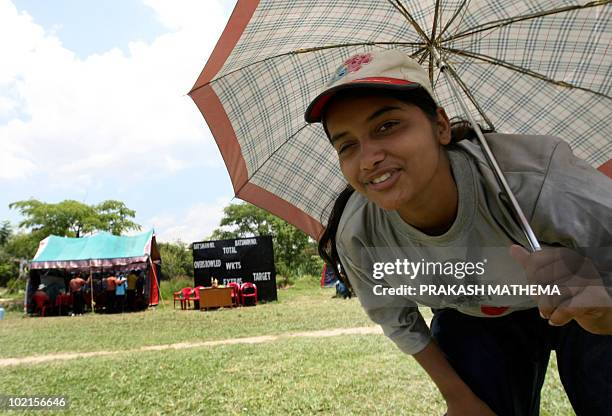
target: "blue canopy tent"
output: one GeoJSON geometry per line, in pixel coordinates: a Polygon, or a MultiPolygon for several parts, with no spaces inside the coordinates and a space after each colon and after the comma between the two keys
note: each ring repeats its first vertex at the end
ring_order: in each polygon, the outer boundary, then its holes
{"type": "Polygon", "coordinates": [[[91,236],[79,238],[60,237],[52,235],[41,241],[37,252],[30,264],[30,280],[26,297],[26,308],[29,299],[43,278],[53,276],[61,281],[68,279],[68,273],[86,273],[90,275],[106,271],[115,273],[120,271],[139,270],[144,272],[145,280],[143,288],[143,294],[149,306],[159,304],[159,278],[161,259],[153,230],[148,231],[134,236],[118,236],[105,232],[101,232],[91,236]]]}

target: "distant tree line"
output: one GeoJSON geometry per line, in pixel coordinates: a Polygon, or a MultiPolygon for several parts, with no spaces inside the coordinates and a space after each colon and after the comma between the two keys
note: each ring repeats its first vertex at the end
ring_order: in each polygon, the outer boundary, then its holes
{"type": "Polygon", "coordinates": [[[305,275],[320,275],[323,263],[317,253],[316,242],[306,234],[292,225],[260,208],[248,203],[233,203],[224,208],[224,214],[219,227],[205,240],[229,239],[256,236],[268,235],[272,236],[277,273],[283,277],[285,281],[305,275]]]}
{"type": "MultiPolygon", "coordinates": [[[[89,205],[73,200],[67,200],[57,203],[46,203],[33,199],[10,203],[9,208],[19,211],[23,218],[16,231],[7,220],[0,224],[0,286],[5,286],[19,277],[19,260],[30,260],[34,257],[40,241],[50,235],[69,237],[82,237],[101,231],[106,231],[116,235],[142,228],[133,221],[136,213],[120,201],[108,200],[99,204],[89,205]]],[[[234,203],[225,207],[223,217],[218,228],[209,236],[204,237],[204,240],[216,240],[268,235],[272,235],[277,273],[287,280],[304,275],[319,275],[323,263],[317,254],[315,241],[307,235],[290,224],[255,206],[247,203],[234,203]]],[[[162,279],[188,278],[193,280],[193,263],[191,246],[181,241],[171,243],[158,243],[162,260],[162,279]]]]}
{"type": "Polygon", "coordinates": [[[21,260],[30,260],[34,257],[40,241],[51,235],[66,237],[80,237],[92,234],[99,231],[106,231],[116,235],[120,235],[125,231],[140,230],[141,226],[132,221],[135,216],[135,211],[128,208],[123,202],[114,200],[106,200],[99,204],[89,205],[73,200],[67,200],[57,203],[46,203],[34,199],[12,202],[9,207],[18,211],[23,217],[16,233],[9,221],[4,221],[0,227],[0,286],[6,286],[19,277],[19,264],[21,260]]]}
{"type": "MultiPolygon", "coordinates": [[[[224,214],[217,229],[210,235],[203,238],[204,241],[230,239],[257,236],[272,236],[276,269],[284,283],[304,275],[319,275],[322,268],[322,261],[317,254],[316,243],[306,234],[290,224],[260,208],[248,203],[233,203],[224,208],[224,214]]],[[[164,243],[158,244],[163,263],[162,272],[162,279],[181,277],[193,279],[193,262],[191,246],[179,241],[175,243],[164,243]]]]}

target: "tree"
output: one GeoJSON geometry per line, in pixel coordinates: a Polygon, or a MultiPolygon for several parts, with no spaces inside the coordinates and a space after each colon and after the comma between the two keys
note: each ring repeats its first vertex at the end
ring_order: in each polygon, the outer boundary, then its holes
{"type": "Polygon", "coordinates": [[[6,252],[5,248],[12,235],[12,228],[9,221],[4,221],[0,227],[0,286],[6,286],[6,284],[18,274],[18,268],[15,263],[15,262],[10,254],[6,252]]]}
{"type": "Polygon", "coordinates": [[[12,234],[12,227],[9,221],[4,221],[0,227],[0,246],[1,246],[5,245],[11,236],[12,234]]]}
{"type": "Polygon", "coordinates": [[[251,204],[245,203],[231,204],[224,208],[224,215],[220,223],[220,227],[226,227],[226,229],[220,228],[214,230],[211,239],[222,239],[237,238],[258,235],[272,235],[275,222],[279,219],[271,214],[251,204]]]}
{"type": "Polygon", "coordinates": [[[110,232],[115,235],[120,235],[125,231],[134,230],[138,230],[142,227],[129,219],[134,218],[136,214],[134,210],[128,209],[123,202],[115,200],[107,200],[95,206],[94,208],[98,215],[102,230],[110,232]]]}
{"type": "Polygon", "coordinates": [[[10,203],[9,208],[18,210],[24,218],[18,225],[22,228],[28,228],[42,236],[54,235],[72,237],[79,237],[97,231],[109,231],[118,236],[122,232],[141,228],[131,220],[135,215],[135,211],[129,209],[120,201],[109,200],[97,205],[92,206],[73,200],[66,200],[55,204],[43,202],[33,199],[10,203]]]}
{"type": "Polygon", "coordinates": [[[6,220],[0,228],[0,286],[7,286],[12,281],[16,281],[19,276],[19,262],[23,259],[31,259],[34,255],[38,246],[39,241],[35,235],[21,233],[13,234],[11,224],[6,220]]]}
{"type": "Polygon", "coordinates": [[[193,279],[193,263],[191,250],[185,244],[180,241],[176,243],[159,243],[158,246],[163,263],[162,272],[162,279],[173,279],[183,277],[193,279]]]}
{"type": "Polygon", "coordinates": [[[251,204],[245,203],[231,204],[224,208],[224,215],[220,223],[220,228],[215,229],[208,239],[211,240],[237,238],[266,235],[272,235],[275,255],[275,262],[278,273],[288,278],[296,277],[302,274],[318,274],[323,264],[316,254],[315,242],[306,234],[285,221],[251,204]]]}
{"type": "Polygon", "coordinates": [[[35,255],[39,245],[40,241],[47,237],[39,232],[32,232],[30,233],[20,233],[12,235],[8,242],[2,247],[3,251],[9,255],[14,259],[24,259],[31,260],[35,255]]]}
{"type": "Polygon", "coordinates": [[[0,286],[5,286],[11,281],[15,281],[19,276],[19,264],[21,260],[31,260],[34,256],[38,248],[39,243],[42,238],[39,232],[34,232],[30,233],[19,233],[11,235],[7,242],[0,247],[0,286]]]}
{"type": "Polygon", "coordinates": [[[12,280],[16,279],[19,273],[19,266],[17,262],[7,253],[2,249],[0,249],[0,287],[5,287],[12,280]]]}

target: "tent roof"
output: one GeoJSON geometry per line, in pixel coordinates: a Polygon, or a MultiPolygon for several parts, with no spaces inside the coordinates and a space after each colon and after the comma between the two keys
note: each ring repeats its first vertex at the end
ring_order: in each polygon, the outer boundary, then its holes
{"type": "Polygon", "coordinates": [[[41,241],[37,252],[31,263],[31,268],[79,268],[91,266],[104,267],[144,262],[148,261],[149,257],[157,261],[159,257],[153,229],[148,231],[134,236],[118,236],[105,232],[101,232],[92,236],[80,238],[59,237],[52,235],[41,241]]]}

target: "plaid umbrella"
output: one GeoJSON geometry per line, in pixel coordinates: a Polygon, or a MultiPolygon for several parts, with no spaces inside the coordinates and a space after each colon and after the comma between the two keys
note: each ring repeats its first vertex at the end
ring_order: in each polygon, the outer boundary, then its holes
{"type": "Polygon", "coordinates": [[[304,110],[325,84],[340,62],[355,54],[377,48],[398,48],[409,54],[427,67],[437,100],[450,116],[471,117],[478,123],[499,132],[555,135],[567,140],[577,155],[612,176],[611,56],[609,52],[612,36],[610,0],[593,1],[547,0],[329,0],[239,0],[216,47],[190,93],[212,131],[230,174],[236,196],[261,207],[297,226],[312,236],[319,234],[337,194],[345,185],[335,154],[319,125],[306,125],[303,116],[304,110]]]}

